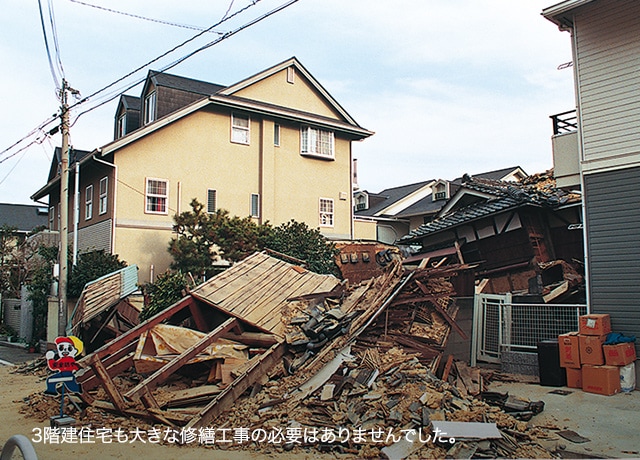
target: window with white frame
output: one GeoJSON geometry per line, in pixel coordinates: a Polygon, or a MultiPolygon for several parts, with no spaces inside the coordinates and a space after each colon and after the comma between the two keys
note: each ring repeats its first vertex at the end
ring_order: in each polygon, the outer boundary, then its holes
{"type": "Polygon", "coordinates": [[[330,131],[322,130],[310,127],[301,127],[301,154],[332,159],[334,158],[334,133],[330,131]]]}
{"type": "Polygon", "coordinates": [[[99,214],[101,215],[107,213],[108,201],[108,177],[105,177],[100,180],[99,189],[99,214]]]}
{"type": "Polygon", "coordinates": [[[319,203],[319,221],[321,227],[334,227],[334,200],[327,198],[320,198],[319,203]]]}
{"type": "Polygon", "coordinates": [[[251,197],[251,208],[250,213],[251,211],[251,217],[259,217],[260,215],[260,202],[259,198],[260,198],[259,194],[252,194],[251,197]]]}
{"type": "Polygon", "coordinates": [[[117,127],[116,138],[120,138],[126,135],[126,120],[127,116],[125,112],[118,117],[117,122],[117,127]]]}
{"type": "Polygon", "coordinates": [[[55,216],[55,209],[52,205],[50,208],[49,206],[49,230],[53,231],[54,230],[55,230],[54,224],[55,216]]]}
{"type": "Polygon", "coordinates": [[[168,180],[148,178],[146,180],[145,197],[146,205],[145,209],[146,213],[157,214],[168,214],[168,180]]]}
{"type": "Polygon", "coordinates": [[[156,105],[157,99],[155,91],[148,93],[144,100],[144,125],[155,121],[156,117],[156,105]]]}
{"type": "Polygon", "coordinates": [[[217,191],[214,189],[208,189],[207,194],[207,212],[210,213],[215,213],[217,204],[216,202],[217,198],[217,191]]]}
{"type": "Polygon", "coordinates": [[[89,220],[92,218],[93,208],[93,185],[91,184],[86,187],[85,192],[85,220],[89,220]]]}
{"type": "Polygon", "coordinates": [[[249,115],[232,113],[231,119],[232,123],[231,141],[235,143],[248,144],[250,143],[250,119],[249,115]]]}

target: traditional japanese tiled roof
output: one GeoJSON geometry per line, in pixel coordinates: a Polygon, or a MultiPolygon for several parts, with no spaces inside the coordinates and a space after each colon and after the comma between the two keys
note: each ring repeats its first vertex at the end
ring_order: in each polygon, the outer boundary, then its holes
{"type": "Polygon", "coordinates": [[[467,176],[463,176],[461,187],[457,194],[467,191],[479,193],[487,197],[482,201],[459,208],[455,208],[451,211],[436,218],[432,221],[419,227],[400,239],[400,243],[409,243],[438,232],[491,215],[496,214],[523,206],[542,206],[552,208],[578,201],[580,196],[569,194],[554,187],[555,183],[551,178],[549,182],[549,174],[531,176],[522,183],[505,182],[467,176]]]}

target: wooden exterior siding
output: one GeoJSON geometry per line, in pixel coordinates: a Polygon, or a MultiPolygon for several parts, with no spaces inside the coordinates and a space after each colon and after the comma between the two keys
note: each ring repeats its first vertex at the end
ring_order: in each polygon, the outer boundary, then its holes
{"type": "Polygon", "coordinates": [[[640,215],[637,211],[637,200],[640,195],[640,167],[637,167],[585,176],[585,206],[588,235],[587,248],[590,278],[589,289],[591,308],[594,313],[611,313],[613,330],[628,335],[640,336],[640,317],[638,303],[640,295],[640,258],[637,251],[640,246],[640,215]]]}
{"type": "Polygon", "coordinates": [[[640,30],[640,2],[632,0],[617,0],[615,9],[607,2],[597,2],[591,7],[578,12],[575,17],[575,42],[578,65],[576,69],[580,95],[580,117],[583,134],[583,156],[585,173],[603,165],[589,165],[593,161],[616,158],[606,166],[617,166],[637,161],[640,156],[640,138],[637,134],[637,130],[640,125],[640,100],[637,96],[637,89],[640,85],[640,74],[637,70],[640,57],[640,34],[629,31],[640,30]]]}

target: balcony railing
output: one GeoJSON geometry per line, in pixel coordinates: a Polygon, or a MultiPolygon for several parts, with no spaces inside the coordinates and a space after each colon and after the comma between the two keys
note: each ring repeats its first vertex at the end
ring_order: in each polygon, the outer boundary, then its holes
{"type": "Polygon", "coordinates": [[[550,116],[552,120],[553,124],[553,135],[568,133],[577,131],[577,117],[576,110],[569,111],[550,116]]]}

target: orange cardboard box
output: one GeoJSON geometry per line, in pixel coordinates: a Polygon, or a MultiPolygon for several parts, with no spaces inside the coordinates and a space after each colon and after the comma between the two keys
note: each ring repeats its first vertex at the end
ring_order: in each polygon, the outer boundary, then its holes
{"type": "Polygon", "coordinates": [[[603,349],[606,365],[619,366],[623,366],[635,361],[636,357],[635,344],[632,342],[627,342],[614,345],[603,345],[603,349]]]}
{"type": "Polygon", "coordinates": [[[585,335],[580,334],[578,337],[579,341],[580,358],[581,364],[604,365],[605,361],[603,349],[603,344],[606,339],[606,335],[599,336],[585,335]]]}
{"type": "Polygon", "coordinates": [[[560,359],[560,366],[567,368],[580,368],[581,364],[580,359],[580,354],[578,332],[571,332],[566,334],[562,334],[558,336],[560,359]]]}
{"type": "Polygon", "coordinates": [[[583,391],[605,395],[612,395],[621,392],[620,379],[620,374],[619,367],[613,366],[598,366],[586,365],[582,367],[582,387],[583,391]]]}
{"type": "Polygon", "coordinates": [[[608,334],[612,330],[611,327],[610,318],[609,314],[591,314],[580,316],[579,321],[579,333],[583,335],[590,335],[599,336],[608,334]]]}
{"type": "Polygon", "coordinates": [[[567,382],[567,387],[574,388],[582,388],[582,368],[566,368],[567,382]]]}

